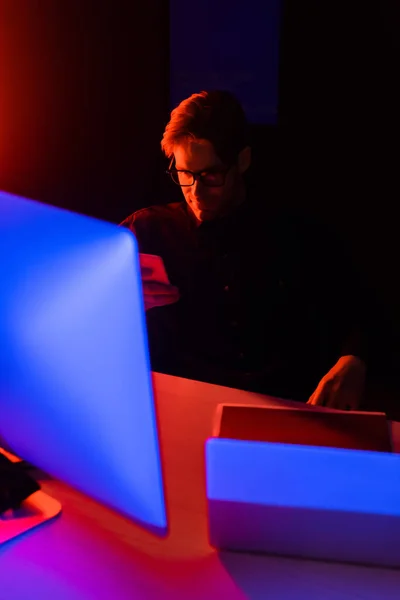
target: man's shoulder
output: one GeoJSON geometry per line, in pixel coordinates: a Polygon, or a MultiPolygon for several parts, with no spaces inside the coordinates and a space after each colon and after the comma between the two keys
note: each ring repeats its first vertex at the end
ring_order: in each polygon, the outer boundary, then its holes
{"type": "Polygon", "coordinates": [[[164,225],[169,222],[173,222],[185,217],[186,215],[185,206],[183,202],[175,202],[163,205],[156,205],[141,209],[133,213],[124,220],[121,225],[133,230],[152,227],[156,226],[160,224],[164,225]]]}
{"type": "Polygon", "coordinates": [[[187,214],[184,201],[162,205],[157,205],[142,209],[134,213],[122,222],[121,225],[128,228],[135,236],[139,245],[140,251],[149,254],[158,254],[164,256],[171,241],[182,238],[181,233],[186,230],[187,224],[187,214]]]}

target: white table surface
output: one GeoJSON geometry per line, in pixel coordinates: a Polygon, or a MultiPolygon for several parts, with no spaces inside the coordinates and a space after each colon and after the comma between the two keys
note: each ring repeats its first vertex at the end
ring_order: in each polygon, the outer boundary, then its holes
{"type": "MultiPolygon", "coordinates": [[[[43,482],[43,490],[62,502],[63,512],[60,518],[0,548],[0,600],[130,600],[134,599],[209,600],[398,600],[400,596],[400,571],[275,557],[216,552],[208,545],[203,448],[205,439],[210,435],[215,407],[220,402],[279,405],[282,401],[253,394],[156,374],[154,380],[159,421],[170,529],[168,538],[160,540],[125,519],[59,482],[50,480],[43,482]]],[[[400,448],[400,424],[393,424],[393,435],[396,448],[400,448]]]]}

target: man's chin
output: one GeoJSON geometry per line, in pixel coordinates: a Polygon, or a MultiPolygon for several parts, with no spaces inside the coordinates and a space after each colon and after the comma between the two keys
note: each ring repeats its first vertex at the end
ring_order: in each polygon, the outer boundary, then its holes
{"type": "Polygon", "coordinates": [[[198,221],[202,222],[206,221],[210,221],[216,219],[218,215],[215,212],[211,211],[202,211],[195,215],[198,221]]]}
{"type": "Polygon", "coordinates": [[[199,222],[209,221],[214,219],[218,216],[217,215],[216,211],[203,209],[194,208],[190,204],[190,207],[194,215],[199,222]]]}

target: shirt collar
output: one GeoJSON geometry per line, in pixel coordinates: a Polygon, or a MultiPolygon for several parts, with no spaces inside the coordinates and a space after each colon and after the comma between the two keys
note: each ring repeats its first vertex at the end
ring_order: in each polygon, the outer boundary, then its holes
{"type": "Polygon", "coordinates": [[[227,227],[234,226],[245,218],[249,212],[250,208],[250,202],[246,200],[241,204],[232,211],[232,212],[225,216],[211,221],[199,222],[186,202],[183,201],[184,209],[191,225],[198,230],[206,230],[211,229],[215,230],[221,228],[225,229],[227,227]]]}

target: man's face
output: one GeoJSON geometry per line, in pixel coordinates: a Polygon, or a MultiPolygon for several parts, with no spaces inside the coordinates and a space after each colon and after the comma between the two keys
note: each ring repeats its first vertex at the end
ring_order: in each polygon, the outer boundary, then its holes
{"type": "MultiPolygon", "coordinates": [[[[185,200],[199,222],[208,221],[225,215],[231,211],[237,201],[238,191],[241,186],[242,179],[237,165],[232,166],[223,164],[216,154],[211,143],[206,140],[188,140],[176,146],[174,152],[175,164],[174,168],[178,171],[188,171],[202,176],[196,178],[193,185],[181,187],[185,200]],[[223,185],[214,186],[206,185],[205,182],[211,183],[214,181],[219,183],[223,181],[223,185]]],[[[181,184],[191,180],[191,173],[180,173],[179,178],[181,184]]]]}

